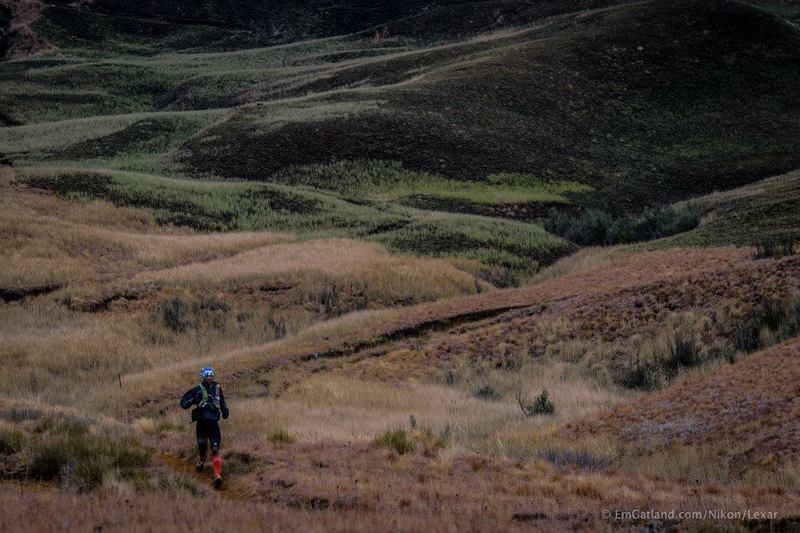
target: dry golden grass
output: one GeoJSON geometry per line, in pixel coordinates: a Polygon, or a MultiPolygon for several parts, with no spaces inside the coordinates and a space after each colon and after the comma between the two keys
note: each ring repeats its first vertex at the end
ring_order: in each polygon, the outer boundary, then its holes
{"type": "MultiPolygon", "coordinates": [[[[623,249],[587,250],[544,271],[537,285],[481,294],[466,264],[389,254],[379,246],[342,239],[297,240],[291,235],[268,233],[202,235],[159,227],[143,213],[99,203],[73,203],[11,183],[7,172],[0,177],[0,246],[12,260],[0,265],[0,281],[7,289],[66,283],[57,293],[0,305],[0,357],[10,378],[0,394],[0,412],[9,407],[88,420],[95,432],[136,437],[152,454],[152,479],[167,480],[152,495],[111,474],[95,494],[79,496],[55,492],[55,485],[39,485],[47,494],[28,493],[35,484],[0,482],[12,505],[0,518],[0,529],[38,509],[30,524],[35,530],[55,527],[36,516],[68,516],[73,528],[141,526],[144,531],[163,526],[177,531],[236,524],[240,531],[290,527],[312,530],[565,528],[608,526],[597,517],[600,510],[650,505],[685,510],[739,506],[788,512],[799,505],[796,449],[784,447],[751,456],[740,446],[676,439],[668,446],[642,453],[619,435],[670,435],[699,412],[717,434],[766,447],[795,435],[794,410],[744,425],[739,433],[717,424],[738,407],[736,392],[756,391],[777,407],[791,404],[794,352],[769,352],[768,367],[738,382],[734,371],[712,365],[677,378],[675,388],[687,394],[631,392],[613,384],[606,374],[611,361],[634,340],[642,357],[657,357],[684,329],[699,339],[709,332],[696,300],[713,307],[724,299],[731,323],[746,315],[756,297],[786,292],[798,267],[793,260],[753,262],[741,249],[681,250],[635,253],[623,249]],[[186,413],[176,405],[180,394],[195,383],[198,366],[216,366],[233,414],[222,423],[229,488],[216,496],[202,489],[208,480],[193,474],[194,443],[186,413]],[[163,301],[176,295],[190,308],[202,296],[231,305],[216,326],[210,319],[181,331],[171,330],[161,315],[163,301]],[[80,312],[61,298],[148,285],[159,290],[98,313],[80,312]],[[316,295],[336,284],[342,299],[364,293],[368,307],[440,300],[421,304],[325,315],[314,308],[316,295]],[[377,436],[399,427],[408,432],[416,451],[403,455],[374,444],[377,436]],[[554,416],[524,416],[516,397],[530,401],[545,388],[556,408],[554,416]],[[258,299],[259,285],[294,285],[294,297],[258,299]],[[726,451],[759,466],[741,471],[718,459],[726,451]],[[187,509],[200,506],[218,510],[200,524],[187,509]],[[586,421],[600,421],[613,429],[582,429],[586,421]],[[277,321],[285,327],[281,337],[264,325],[277,321]],[[635,414],[654,411],[652,427],[635,414]],[[711,374],[735,384],[726,389],[711,374]],[[777,385],[766,378],[784,372],[777,385]],[[493,390],[496,400],[476,394],[493,390]]],[[[0,420],[0,431],[27,425],[0,420]]]]}
{"type": "Polygon", "coordinates": [[[333,372],[324,371],[309,375],[293,375],[291,368],[283,373],[279,370],[271,373],[271,383],[278,389],[287,388],[276,397],[247,399],[241,402],[242,414],[231,425],[233,430],[264,436],[283,428],[302,442],[328,440],[368,443],[382,432],[397,428],[410,429],[412,415],[416,424],[439,434],[449,434],[446,454],[473,452],[512,457],[535,457],[541,446],[534,438],[569,420],[608,408],[621,400],[625,395],[603,390],[563,365],[532,365],[516,376],[498,375],[488,377],[502,396],[499,400],[483,400],[475,396],[474,382],[455,387],[428,382],[406,381],[395,383],[370,380],[358,375],[350,365],[344,364],[333,372]],[[519,407],[515,396],[518,387],[531,399],[545,387],[558,408],[555,415],[526,418],[519,407]]]}
{"type": "Polygon", "coordinates": [[[208,260],[264,245],[293,240],[291,235],[272,233],[251,233],[204,235],[192,235],[182,231],[160,229],[149,216],[140,211],[116,207],[102,202],[82,203],[69,202],[48,194],[39,193],[9,181],[8,171],[0,187],[0,242],[5,260],[0,268],[0,287],[21,288],[52,284],[72,284],[91,281],[108,282],[116,277],[123,279],[138,271],[174,265],[189,261],[208,260]]]}
{"type": "Polygon", "coordinates": [[[313,292],[315,286],[334,283],[352,287],[366,295],[369,300],[391,301],[400,298],[422,301],[458,296],[475,292],[477,286],[474,278],[443,260],[423,259],[411,256],[390,254],[380,245],[347,239],[320,239],[307,241],[259,247],[227,258],[144,273],[134,279],[139,282],[153,282],[182,286],[206,286],[245,285],[276,280],[306,287],[306,292],[313,292]]]}
{"type": "Polygon", "coordinates": [[[615,259],[620,257],[624,252],[624,247],[591,247],[580,249],[575,253],[560,259],[553,264],[543,269],[533,278],[532,282],[536,283],[560,278],[570,274],[578,274],[596,270],[600,271],[612,265],[615,259]]]}

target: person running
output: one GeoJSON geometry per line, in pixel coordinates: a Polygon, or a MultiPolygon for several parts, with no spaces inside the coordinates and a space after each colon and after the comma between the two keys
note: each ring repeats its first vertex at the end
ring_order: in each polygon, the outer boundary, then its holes
{"type": "Polygon", "coordinates": [[[180,406],[184,409],[188,409],[192,406],[196,405],[191,414],[192,422],[196,422],[196,434],[199,453],[199,460],[195,467],[198,473],[203,471],[207,455],[208,442],[211,444],[214,484],[218,489],[222,484],[222,459],[220,455],[221,435],[219,424],[220,414],[223,419],[228,419],[229,413],[221,387],[215,380],[214,368],[206,367],[200,370],[201,383],[186,392],[180,400],[180,406]]]}

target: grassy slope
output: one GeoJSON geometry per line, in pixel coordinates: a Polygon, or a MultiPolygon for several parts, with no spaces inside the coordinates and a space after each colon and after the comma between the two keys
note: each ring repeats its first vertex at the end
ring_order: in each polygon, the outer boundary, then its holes
{"type": "Polygon", "coordinates": [[[800,172],[795,171],[766,179],[740,188],[696,198],[691,201],[699,207],[704,214],[700,227],[692,231],[658,241],[655,246],[680,246],[691,245],[712,246],[729,244],[742,245],[749,245],[766,236],[800,238],[800,172]]]}
{"type": "MultiPolygon", "coordinates": [[[[227,52],[213,40],[220,29],[171,19],[133,35],[134,19],[53,6],[37,23],[70,57],[7,62],[0,65],[2,112],[11,119],[31,124],[0,130],[0,152],[20,164],[137,172],[153,175],[209,175],[281,183],[267,189],[298,202],[241,201],[246,185],[199,208],[195,199],[209,196],[207,190],[156,184],[157,178],[126,178],[128,194],[109,193],[101,183],[94,192],[121,205],[148,207],[162,222],[182,224],[205,230],[264,228],[330,232],[373,239],[399,250],[478,259],[497,269],[513,271],[511,283],[572,249],[533,226],[472,217],[427,214],[429,209],[533,221],[553,205],[598,204],[608,209],[627,210],[734,185],[796,165],[796,111],[787,99],[798,83],[796,52],[797,32],[775,18],[739,5],[679,1],[628,6],[545,19],[536,25],[428,46],[406,36],[425,34],[442,17],[471,9],[467,4],[443,7],[389,24],[391,39],[343,37],[227,52]],[[202,34],[212,52],[197,52],[197,36],[202,34]],[[173,46],[165,41],[183,33],[195,36],[173,46]],[[653,39],[651,25],[658,25],[660,39],[653,39]],[[731,112],[747,102],[749,113],[731,112]]],[[[566,7],[556,2],[526,11],[511,1],[502,9],[522,9],[518,22],[561,12],[566,7]]],[[[479,16],[465,33],[488,28],[479,16]]],[[[717,236],[707,242],[732,242],[717,236]]]]}
{"type": "Polygon", "coordinates": [[[145,39],[170,48],[197,48],[216,49],[257,44],[269,45],[330,36],[359,33],[371,36],[377,31],[410,37],[423,42],[527,23],[538,18],[612,3],[607,0],[545,0],[533,3],[517,0],[497,0],[478,2],[471,0],[444,0],[432,4],[424,0],[411,0],[400,3],[389,0],[351,0],[335,3],[324,0],[304,0],[293,2],[277,2],[265,0],[235,0],[227,2],[213,1],[187,4],[178,0],[127,2],[123,0],[100,0],[92,3],[90,10],[82,12],[63,6],[63,2],[48,2],[47,22],[62,31],[61,40],[66,44],[76,38],[103,41],[110,35],[124,36],[126,40],[145,39]]]}
{"type": "Polygon", "coordinates": [[[714,454],[713,467],[722,470],[726,468],[739,475],[751,468],[776,469],[776,465],[793,465],[800,457],[797,436],[800,429],[795,422],[800,405],[796,398],[797,358],[800,353],[800,343],[797,339],[752,355],[739,364],[726,366],[691,378],[635,403],[626,403],[593,420],[578,425],[576,436],[601,433],[624,435],[629,447],[630,461],[642,461],[644,469],[658,470],[658,458],[662,460],[669,456],[665,448],[678,446],[695,447],[705,453],[714,454]]]}
{"type": "MultiPolygon", "coordinates": [[[[0,69],[5,88],[0,97],[3,113],[25,123],[112,113],[231,107],[253,101],[195,136],[184,145],[178,160],[193,174],[269,180],[269,175],[293,165],[351,159],[399,161],[410,170],[423,170],[458,180],[483,180],[498,172],[519,171],[550,179],[585,182],[595,191],[581,196],[581,203],[610,204],[618,210],[637,209],[644,203],[667,202],[716,189],[724,189],[793,168],[798,163],[795,131],[799,120],[791,98],[798,86],[797,32],[780,20],[736,3],[655,2],[552,18],[526,29],[502,31],[444,45],[426,46],[399,33],[386,39],[335,38],[246,51],[152,55],[159,40],[145,36],[151,50],[116,49],[116,58],[96,58],[97,40],[85,39],[63,44],[73,51],[71,59],[44,59],[4,63],[0,69]]],[[[398,22],[425,36],[435,21],[466,6],[449,6],[398,22]]],[[[99,29],[104,44],[130,42],[130,36],[99,29]]],[[[519,20],[533,20],[565,9],[556,2],[519,20]]],[[[182,143],[195,131],[185,130],[174,138],[182,143]]],[[[28,153],[15,156],[29,160],[42,156],[28,153]]]]}
{"type": "MultiPolygon", "coordinates": [[[[797,49],[798,32],[779,22],[738,5],[675,1],[644,4],[553,21],[542,28],[496,35],[493,39],[406,53],[354,65],[300,87],[298,92],[361,85],[372,86],[296,103],[314,111],[264,129],[278,103],[241,109],[185,145],[183,161],[196,171],[261,180],[288,165],[354,158],[399,160],[408,168],[426,170],[459,179],[481,180],[499,171],[523,171],[550,178],[584,181],[596,188],[584,201],[614,205],[618,209],[635,209],[643,203],[665,202],[715,189],[726,188],[793,168],[798,164],[796,137],[798,114],[790,96],[800,84],[797,49]],[[330,116],[328,110],[368,99],[375,103],[330,116]]],[[[242,97],[270,98],[268,89],[242,97]]]]}
{"type": "Polygon", "coordinates": [[[363,205],[311,190],[274,184],[200,182],[189,180],[180,180],[124,171],[64,169],[45,170],[33,169],[19,173],[17,179],[40,188],[54,191],[64,196],[88,200],[105,200],[121,206],[149,209],[159,223],[190,227],[202,231],[246,231],[270,229],[296,232],[304,236],[348,236],[379,242],[394,250],[433,256],[446,256],[477,260],[488,267],[468,267],[491,282],[509,285],[535,273],[541,265],[550,263],[574,250],[573,245],[546,232],[537,225],[501,219],[459,214],[428,212],[389,204],[363,205]]]}

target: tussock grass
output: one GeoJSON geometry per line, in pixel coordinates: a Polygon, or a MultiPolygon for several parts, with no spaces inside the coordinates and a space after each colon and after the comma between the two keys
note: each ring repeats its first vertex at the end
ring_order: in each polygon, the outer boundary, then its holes
{"type": "Polygon", "coordinates": [[[108,482],[142,480],[147,477],[145,470],[149,463],[149,454],[128,434],[119,428],[71,413],[45,408],[38,412],[39,416],[10,425],[4,421],[0,422],[0,478],[56,482],[63,488],[84,492],[93,491],[108,482]]]}
{"type": "Polygon", "coordinates": [[[600,271],[613,265],[615,259],[624,253],[624,248],[616,247],[591,247],[587,248],[583,248],[572,254],[562,258],[551,265],[544,268],[533,277],[532,282],[542,282],[555,279],[572,274],[578,274],[588,272],[593,270],[600,271]]]}
{"type": "Polygon", "coordinates": [[[466,294],[474,291],[476,286],[473,277],[443,261],[418,259],[410,256],[391,255],[378,245],[343,239],[320,239],[291,244],[263,247],[224,259],[151,272],[142,275],[135,281],[167,283],[188,286],[220,286],[233,283],[244,284],[277,282],[300,287],[309,294],[319,293],[326,285],[352,287],[355,292],[362,294],[367,305],[372,301],[397,301],[404,298],[411,303],[466,294]]]}
{"type": "Polygon", "coordinates": [[[379,447],[391,448],[399,454],[401,455],[413,452],[416,450],[416,446],[405,429],[389,430],[375,438],[374,444],[379,447]]]}
{"type": "MultiPolygon", "coordinates": [[[[233,426],[267,436],[278,428],[286,428],[301,441],[310,442],[330,439],[369,443],[379,435],[389,435],[399,429],[421,446],[428,441],[428,448],[443,448],[446,457],[466,451],[532,458],[545,446],[542,436],[566,420],[572,420],[611,406],[623,399],[626,394],[605,390],[573,367],[558,364],[538,365],[531,364],[516,374],[495,371],[487,377],[494,387],[505,392],[502,399],[489,402],[474,397],[468,380],[455,387],[444,384],[409,382],[395,385],[365,378],[357,379],[348,376],[353,373],[345,365],[341,370],[297,378],[291,375],[275,376],[276,380],[286,379],[292,385],[276,399],[248,399],[241,404],[243,413],[230,421],[233,426]],[[539,392],[546,386],[559,408],[554,417],[526,418],[520,411],[513,393],[520,388],[539,392]],[[443,435],[447,436],[438,447],[431,444],[443,435]],[[408,427],[409,414],[414,416],[414,427],[408,427]]],[[[386,436],[387,446],[396,439],[386,436]]]]}

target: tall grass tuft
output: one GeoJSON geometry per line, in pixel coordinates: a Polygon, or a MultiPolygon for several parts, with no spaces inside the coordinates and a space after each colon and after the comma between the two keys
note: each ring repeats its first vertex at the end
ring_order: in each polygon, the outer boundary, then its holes
{"type": "Polygon", "coordinates": [[[390,448],[394,450],[401,455],[414,452],[416,450],[416,446],[408,432],[404,429],[401,428],[387,431],[376,438],[374,442],[376,446],[390,448]]]}

